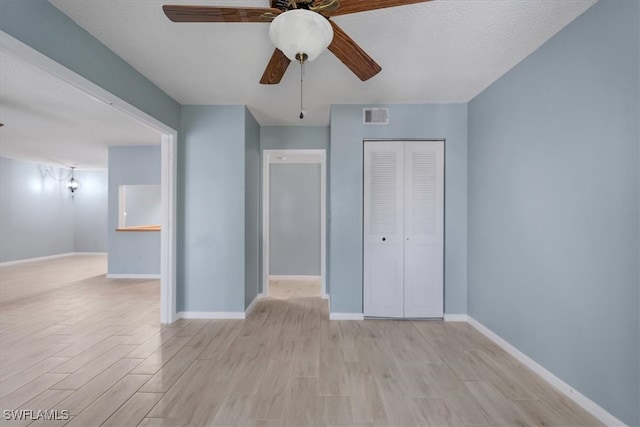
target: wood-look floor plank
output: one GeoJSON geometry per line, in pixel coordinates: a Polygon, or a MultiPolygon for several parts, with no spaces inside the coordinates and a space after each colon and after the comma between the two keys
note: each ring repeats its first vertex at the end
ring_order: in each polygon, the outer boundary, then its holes
{"type": "Polygon", "coordinates": [[[196,335],[209,325],[210,325],[212,321],[199,319],[194,319],[190,324],[185,327],[178,330],[176,334],[178,336],[190,336],[192,337],[196,335]]]}
{"type": "Polygon", "coordinates": [[[182,334],[174,339],[185,338],[185,337],[189,338],[187,345],[196,347],[200,348],[204,348],[210,344],[213,339],[217,336],[227,322],[226,320],[212,320],[199,330],[197,334],[193,336],[189,336],[188,334],[182,334]]]}
{"type": "MultiPolygon", "coordinates": [[[[157,280],[115,280],[78,265],[76,257],[10,270],[0,267],[0,396],[1,409],[68,409],[71,413],[70,425],[97,425],[186,426],[192,425],[301,426],[490,426],[525,425],[600,426],[598,421],[466,323],[380,320],[350,321],[329,321],[327,301],[320,298],[261,299],[246,320],[180,320],[171,325],[159,325],[159,284],[157,280]],[[46,272],[38,268],[46,264],[46,272]]],[[[65,425],[69,420],[39,421],[32,426],[65,425]]],[[[97,258],[106,267],[105,257],[79,257],[90,261],[97,258]]],[[[26,421],[1,424],[24,426],[26,421]]]]}
{"type": "Polygon", "coordinates": [[[490,378],[492,383],[503,395],[509,396],[509,399],[516,400],[522,399],[529,400],[540,398],[544,395],[544,390],[542,390],[534,383],[529,381],[526,373],[520,370],[518,365],[514,365],[497,360],[492,356],[481,350],[473,350],[469,352],[476,354],[491,370],[494,375],[490,378]]]}
{"type": "Polygon", "coordinates": [[[70,422],[67,426],[72,427],[84,427],[92,425],[100,425],[110,417],[128,400],[133,396],[143,383],[144,384],[149,378],[149,376],[143,375],[127,375],[85,409],[70,422]]]}
{"type": "Polygon", "coordinates": [[[286,426],[309,426],[314,424],[318,418],[319,412],[319,405],[318,382],[317,378],[311,377],[291,377],[288,386],[288,397],[284,414],[282,424],[286,426]]]}
{"type": "Polygon", "coordinates": [[[140,361],[136,359],[121,359],[76,390],[71,393],[65,400],[61,402],[61,406],[68,410],[71,415],[77,415],[106,391],[109,389],[133,370],[140,361]]]}
{"type": "Polygon", "coordinates": [[[122,344],[122,337],[118,336],[111,336],[98,343],[73,357],[67,357],[68,360],[64,363],[52,369],[52,372],[57,373],[73,373],[103,354],[117,345],[122,344]]]}
{"type": "Polygon", "coordinates": [[[47,410],[54,409],[54,406],[58,406],[60,410],[67,408],[61,402],[74,391],[70,390],[57,390],[47,389],[35,397],[24,404],[18,409],[39,410],[47,410]]]}
{"type": "Polygon", "coordinates": [[[337,348],[341,349],[344,344],[340,332],[340,327],[338,321],[331,321],[321,317],[320,322],[320,348],[337,348]]]}
{"type": "Polygon", "coordinates": [[[337,427],[350,426],[353,424],[353,419],[351,401],[350,397],[346,396],[329,396],[323,395],[319,397],[319,404],[317,426],[337,427]]]}
{"type": "Polygon", "coordinates": [[[131,397],[127,401],[100,426],[102,427],[113,427],[136,426],[141,422],[151,409],[161,398],[164,395],[160,393],[136,393],[131,397]]]}
{"type": "Polygon", "coordinates": [[[352,413],[354,422],[382,422],[387,420],[381,395],[372,370],[364,364],[357,362],[346,362],[346,369],[348,378],[352,408],[352,413]]]}
{"type": "Polygon", "coordinates": [[[531,425],[538,426],[553,426],[568,425],[568,424],[543,401],[537,400],[516,400],[512,402],[516,408],[531,425]]]}
{"type": "Polygon", "coordinates": [[[349,383],[346,366],[343,354],[340,348],[320,348],[319,363],[319,392],[321,395],[346,396],[350,393],[349,383]]]}
{"type": "Polygon", "coordinates": [[[137,374],[148,374],[152,375],[156,373],[179,351],[191,340],[191,337],[185,336],[178,337],[172,337],[161,347],[153,353],[137,366],[132,373],[137,374]]]}
{"type": "Polygon", "coordinates": [[[455,426],[459,426],[463,425],[463,421],[458,417],[456,412],[449,407],[444,399],[436,398],[416,398],[414,400],[417,411],[419,425],[438,427],[455,426]]]}
{"type": "MultiPolygon", "coordinates": [[[[78,389],[81,387],[104,370],[121,359],[135,347],[134,345],[117,345],[110,350],[92,360],[92,361],[73,373],[67,376],[61,381],[51,388],[60,389],[78,389]]],[[[138,360],[138,364],[142,362],[142,360],[138,360]]]]}
{"type": "Polygon", "coordinates": [[[151,378],[141,389],[142,392],[166,392],[189,367],[200,353],[203,349],[187,346],[181,349],[167,362],[163,365],[162,369],[154,374],[151,378]]]}
{"type": "Polygon", "coordinates": [[[282,336],[293,339],[300,337],[300,330],[304,315],[304,301],[297,300],[293,299],[288,301],[290,304],[282,324],[282,336]]]}
{"type": "Polygon", "coordinates": [[[259,404],[259,399],[257,395],[253,394],[229,393],[224,400],[219,409],[214,419],[210,425],[213,426],[221,426],[225,427],[237,425],[238,426],[244,426],[249,425],[252,421],[256,419],[257,408],[259,404]]]}
{"type": "Polygon", "coordinates": [[[303,377],[317,377],[319,374],[319,336],[313,337],[302,337],[296,340],[294,346],[294,351],[292,363],[293,375],[303,377]]]}
{"type": "Polygon", "coordinates": [[[182,420],[163,418],[144,418],[138,425],[138,427],[180,427],[186,425],[182,420]]]}
{"type": "Polygon", "coordinates": [[[481,426],[494,425],[494,422],[487,414],[463,384],[462,384],[457,388],[448,392],[443,400],[444,400],[447,406],[455,413],[457,418],[461,420],[461,424],[467,426],[481,426]]]}
{"type": "Polygon", "coordinates": [[[47,345],[43,348],[38,348],[36,345],[35,348],[20,346],[20,349],[23,353],[20,358],[11,362],[2,359],[2,364],[0,364],[0,380],[5,380],[8,378],[21,373],[46,359],[55,355],[69,346],[69,344],[50,344],[52,345],[47,345]]]}
{"type": "Polygon", "coordinates": [[[158,403],[150,412],[148,416],[156,418],[172,418],[182,420],[187,420],[191,424],[207,424],[213,421],[227,394],[231,382],[231,378],[224,365],[212,360],[196,360],[175,383],[158,403]]]}
{"type": "MultiPolygon", "coordinates": [[[[562,420],[562,425],[581,426],[602,426],[603,424],[591,414],[571,401],[565,396],[561,395],[557,390],[548,388],[547,392],[542,400],[545,403],[541,406],[545,407],[545,412],[547,411],[553,413],[558,419],[562,420]]],[[[543,381],[541,378],[539,381],[543,381]]]]}
{"type": "Polygon", "coordinates": [[[81,341],[56,354],[56,356],[63,357],[73,357],[79,355],[79,354],[119,332],[122,328],[118,326],[109,326],[96,333],[90,333],[81,341]]]}
{"type": "MultiPolygon", "coordinates": [[[[68,390],[46,390],[27,402],[17,409],[33,411],[36,413],[39,411],[57,411],[59,417],[64,418],[65,416],[62,411],[66,409],[60,402],[73,391],[68,390]]],[[[8,425],[14,426],[21,425],[28,425],[33,424],[31,420],[26,420],[22,423],[9,423],[8,425]]],[[[0,424],[4,426],[4,422],[0,424]]]]}
{"type": "Polygon", "coordinates": [[[65,378],[68,374],[51,374],[47,373],[42,375],[17,389],[0,399],[0,405],[3,410],[12,410],[17,408],[65,378]]]}
{"type": "Polygon", "coordinates": [[[379,376],[375,375],[375,379],[379,389],[387,419],[388,425],[414,426],[418,425],[417,411],[415,407],[415,402],[413,398],[404,392],[403,381],[399,376],[379,376]]]}
{"type": "Polygon", "coordinates": [[[126,357],[131,358],[145,359],[155,352],[169,341],[171,338],[179,332],[174,329],[163,329],[152,336],[126,355],[126,357]]]}
{"type": "Polygon", "coordinates": [[[9,394],[33,380],[48,372],[55,373],[59,373],[54,369],[68,360],[68,358],[58,357],[49,357],[25,370],[22,371],[0,382],[0,398],[1,398],[9,394]]]}
{"type": "Polygon", "coordinates": [[[291,306],[290,302],[285,300],[270,299],[268,304],[258,304],[254,310],[262,306],[268,307],[269,315],[263,324],[260,332],[266,333],[279,332],[284,323],[288,310],[291,306]]]}
{"type": "Polygon", "coordinates": [[[434,349],[422,335],[412,322],[400,321],[387,322],[387,326],[382,331],[384,338],[393,354],[397,363],[442,363],[442,359],[434,349]]]}
{"type": "Polygon", "coordinates": [[[496,388],[490,383],[485,381],[469,381],[464,384],[473,397],[494,422],[498,425],[523,426],[533,426],[529,417],[512,402],[510,401],[496,388]]]}
{"type": "Polygon", "coordinates": [[[217,359],[221,358],[237,337],[242,327],[242,321],[227,321],[220,332],[216,335],[216,339],[204,348],[204,350],[200,349],[202,353],[197,357],[200,359],[217,359]]]}
{"type": "Polygon", "coordinates": [[[289,380],[291,375],[290,364],[288,361],[274,359],[270,359],[266,371],[262,377],[257,393],[259,401],[256,410],[256,419],[267,419],[278,420],[282,419],[287,401],[287,396],[289,380]]]}

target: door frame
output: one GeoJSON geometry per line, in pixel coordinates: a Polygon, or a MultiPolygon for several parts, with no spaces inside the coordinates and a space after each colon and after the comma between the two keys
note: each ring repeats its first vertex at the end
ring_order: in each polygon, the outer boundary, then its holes
{"type": "Polygon", "coordinates": [[[3,31],[0,31],[0,52],[8,52],[46,72],[72,86],[93,99],[101,102],[133,118],[139,122],[157,131],[160,137],[159,144],[161,148],[161,226],[160,305],[160,323],[173,323],[176,319],[176,188],[177,166],[177,131],[169,126],[59,63],[3,31]]]}
{"type": "Polygon", "coordinates": [[[263,150],[262,175],[262,247],[262,295],[269,296],[269,212],[270,164],[319,164],[321,169],[320,192],[321,201],[320,208],[321,212],[320,261],[321,290],[323,298],[328,299],[326,283],[326,232],[327,222],[326,199],[326,149],[276,149],[272,150],[263,150]]]}

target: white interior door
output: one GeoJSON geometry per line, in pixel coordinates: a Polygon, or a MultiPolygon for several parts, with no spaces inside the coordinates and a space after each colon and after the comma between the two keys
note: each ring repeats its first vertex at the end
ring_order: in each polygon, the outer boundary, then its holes
{"type": "Polygon", "coordinates": [[[404,152],[402,143],[387,141],[368,141],[364,146],[364,272],[364,315],[375,317],[403,317],[403,276],[404,272],[403,251],[403,208],[404,198],[403,171],[404,152]]]}
{"type": "Polygon", "coordinates": [[[443,318],[443,239],[444,173],[444,141],[405,141],[404,147],[404,318],[443,318]]]}

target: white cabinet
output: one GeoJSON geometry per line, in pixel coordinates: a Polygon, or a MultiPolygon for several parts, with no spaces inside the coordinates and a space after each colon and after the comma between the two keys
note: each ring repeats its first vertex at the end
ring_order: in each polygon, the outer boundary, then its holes
{"type": "Polygon", "coordinates": [[[443,229],[444,199],[444,141],[364,141],[364,316],[396,318],[443,318],[443,229]]]}

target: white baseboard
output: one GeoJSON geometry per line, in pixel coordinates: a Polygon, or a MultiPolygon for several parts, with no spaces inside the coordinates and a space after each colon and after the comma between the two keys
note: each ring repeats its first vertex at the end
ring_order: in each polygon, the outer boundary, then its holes
{"type": "Polygon", "coordinates": [[[471,325],[534,372],[560,391],[595,417],[608,426],[625,426],[625,424],[596,403],[585,396],[542,366],[485,326],[470,316],[467,316],[469,325],[471,325]]]}
{"type": "Polygon", "coordinates": [[[4,267],[8,266],[34,262],[50,260],[68,257],[75,255],[74,251],[68,253],[56,254],[54,255],[39,257],[25,259],[9,261],[0,263],[0,267],[4,267]]]}
{"type": "Polygon", "coordinates": [[[364,314],[362,313],[330,313],[330,320],[364,320],[364,314]]]}
{"type": "Polygon", "coordinates": [[[310,275],[269,275],[268,278],[270,280],[281,280],[285,281],[287,280],[294,281],[320,281],[322,278],[322,276],[310,275]]]}
{"type": "Polygon", "coordinates": [[[0,267],[3,267],[28,263],[42,261],[51,260],[79,255],[106,255],[106,252],[69,252],[67,253],[57,254],[53,255],[40,257],[17,260],[9,261],[0,263],[0,267]]]}
{"type": "Polygon", "coordinates": [[[181,319],[241,319],[239,320],[245,319],[245,312],[178,312],[176,315],[176,320],[181,319]]]}
{"type": "Polygon", "coordinates": [[[160,279],[160,274],[106,274],[106,278],[111,279],[144,279],[149,280],[156,279],[160,279]]]}
{"type": "Polygon", "coordinates": [[[469,317],[465,314],[446,314],[445,312],[444,317],[444,321],[451,322],[467,322],[469,317]]]}
{"type": "Polygon", "coordinates": [[[250,304],[245,311],[245,317],[248,317],[251,312],[252,312],[256,305],[259,301],[260,300],[264,298],[264,294],[260,293],[261,294],[258,294],[250,304]]]}

